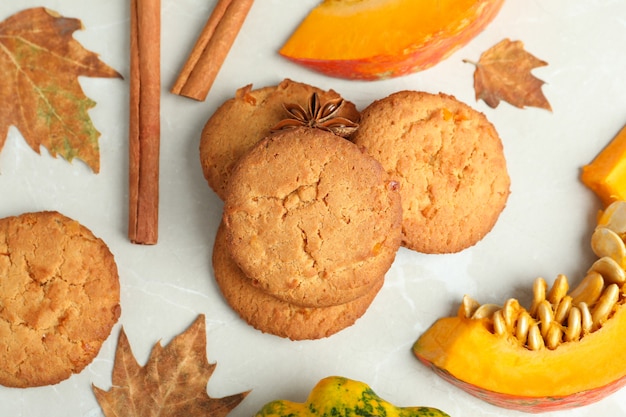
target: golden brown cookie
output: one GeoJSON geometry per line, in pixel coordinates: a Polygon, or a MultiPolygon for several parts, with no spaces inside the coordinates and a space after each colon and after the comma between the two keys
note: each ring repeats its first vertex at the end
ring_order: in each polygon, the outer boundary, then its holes
{"type": "Polygon", "coordinates": [[[56,212],[38,212],[0,219],[0,385],[20,388],[55,384],[79,372],[94,359],[120,315],[120,290],[117,269],[113,256],[103,241],[95,237],[85,226],[56,212]]]}
{"type": "Polygon", "coordinates": [[[494,127],[484,115],[449,95],[410,91],[402,91],[372,103],[363,111],[359,128],[352,138],[355,143],[363,147],[384,166],[392,178],[399,183],[403,209],[403,245],[420,252],[429,253],[453,253],[473,245],[479,241],[492,229],[505,205],[509,194],[510,180],[501,141],[494,127]]]}
{"type": "Polygon", "coordinates": [[[235,261],[248,277],[257,281],[260,288],[284,301],[307,307],[323,307],[345,303],[364,295],[383,278],[393,261],[400,243],[401,207],[398,193],[380,163],[349,141],[320,129],[301,128],[279,132],[261,141],[242,157],[232,172],[226,195],[223,215],[230,251],[235,261]]]}
{"type": "MultiPolygon", "coordinates": [[[[323,102],[342,97],[333,90],[325,91],[309,85],[285,79],[280,84],[253,90],[251,84],[237,90],[235,97],[224,102],[207,121],[201,134],[200,151],[200,159],[203,173],[209,185],[223,201],[224,191],[233,166],[240,156],[257,142],[268,135],[273,127],[289,115],[282,105],[293,103],[299,104],[305,108],[311,95],[315,92],[323,102]]],[[[343,104],[337,114],[357,122],[360,114],[354,104],[344,100],[343,104]]]]}
{"type": "Polygon", "coordinates": [[[240,317],[253,327],[263,332],[294,340],[317,339],[327,337],[340,331],[352,325],[364,314],[383,284],[383,280],[379,280],[365,295],[345,304],[334,306],[319,308],[300,307],[275,298],[252,284],[251,280],[246,276],[232,259],[228,250],[223,224],[219,226],[216,237],[212,256],[215,279],[226,301],[240,317]]]}

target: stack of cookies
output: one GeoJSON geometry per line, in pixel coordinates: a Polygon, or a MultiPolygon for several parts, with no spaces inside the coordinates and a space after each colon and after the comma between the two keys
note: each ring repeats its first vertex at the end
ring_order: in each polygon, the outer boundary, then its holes
{"type": "Polygon", "coordinates": [[[330,132],[305,126],[297,129],[274,132],[273,128],[288,116],[285,106],[290,103],[306,104],[314,97],[320,104],[333,103],[332,107],[319,108],[318,122],[328,113],[341,122],[358,121],[359,113],[353,103],[344,100],[336,93],[286,79],[277,85],[253,90],[250,85],[239,89],[234,97],[223,103],[205,124],[200,145],[200,158],[204,175],[209,185],[224,202],[224,215],[215,240],[212,257],[215,278],[226,301],[247,322],[261,331],[296,340],[326,337],[352,325],[367,309],[382,286],[385,274],[391,265],[400,243],[401,206],[399,196],[381,165],[356,145],[330,132]]]}
{"type": "Polygon", "coordinates": [[[223,220],[217,235],[213,256],[215,277],[228,303],[249,323],[260,330],[292,339],[314,339],[328,336],[354,323],[366,310],[383,284],[384,276],[392,264],[399,246],[402,214],[399,195],[380,163],[352,143],[332,133],[317,129],[303,127],[277,133],[262,140],[240,158],[232,172],[226,189],[223,220]]]}
{"type": "Polygon", "coordinates": [[[280,85],[254,90],[246,86],[217,110],[203,129],[200,152],[204,175],[212,189],[224,200],[223,219],[217,233],[213,255],[214,276],[226,300],[239,315],[258,330],[293,339],[314,339],[328,336],[354,323],[365,311],[378,292],[400,246],[430,254],[458,252],[480,241],[492,228],[506,203],[510,184],[500,138],[484,115],[448,95],[409,91],[398,92],[371,104],[362,113],[332,90],[327,92],[285,79],[280,85]],[[339,136],[357,119],[360,124],[349,133],[349,141],[339,136]],[[293,129],[272,131],[274,125],[293,129]],[[292,119],[285,123],[286,112],[292,119]]]}

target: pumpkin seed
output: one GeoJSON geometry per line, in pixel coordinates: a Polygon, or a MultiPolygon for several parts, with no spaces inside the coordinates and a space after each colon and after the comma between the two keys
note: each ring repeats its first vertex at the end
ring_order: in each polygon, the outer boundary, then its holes
{"type": "Polygon", "coordinates": [[[534,280],[533,286],[533,299],[531,307],[529,311],[530,315],[535,317],[538,305],[546,299],[547,284],[544,278],[539,277],[534,280]]]}
{"type": "Polygon", "coordinates": [[[601,274],[595,271],[590,271],[581,282],[570,294],[573,304],[577,305],[583,302],[590,306],[595,303],[600,296],[604,287],[604,279],[601,274]]]}
{"type": "Polygon", "coordinates": [[[585,335],[591,332],[593,324],[592,316],[588,306],[585,302],[580,302],[582,303],[577,304],[581,314],[581,320],[582,334],[585,335]]]}
{"type": "Polygon", "coordinates": [[[493,314],[492,319],[493,323],[494,333],[498,335],[502,335],[506,333],[507,331],[507,326],[505,322],[505,320],[503,316],[503,310],[498,310],[493,314]]]}
{"type": "Polygon", "coordinates": [[[545,337],[545,344],[549,349],[553,350],[557,348],[561,344],[563,333],[562,329],[556,322],[552,322],[551,326],[549,328],[545,337]]]}
{"type": "Polygon", "coordinates": [[[553,305],[558,305],[563,297],[566,295],[569,289],[569,284],[567,278],[564,274],[559,274],[557,277],[546,298],[553,305]]]}
{"type": "Polygon", "coordinates": [[[591,314],[592,316],[593,328],[594,330],[602,326],[602,325],[607,319],[613,309],[619,298],[619,288],[617,284],[611,284],[606,288],[594,307],[591,314]]]}
{"type": "Polygon", "coordinates": [[[558,324],[563,324],[568,317],[570,310],[572,306],[572,298],[570,295],[566,295],[561,301],[558,305],[555,311],[554,319],[558,324]]]}
{"type": "Polygon", "coordinates": [[[603,226],[608,228],[622,237],[626,234],[626,201],[615,201],[606,208],[598,220],[598,226],[603,226]]]}
{"type": "Polygon", "coordinates": [[[581,317],[581,310],[575,306],[570,309],[568,317],[567,326],[564,333],[564,337],[565,341],[576,341],[580,339],[581,334],[582,330],[581,317]]]}
{"type": "Polygon", "coordinates": [[[594,262],[588,272],[594,271],[600,273],[607,284],[616,283],[622,286],[626,281],[626,273],[618,263],[611,257],[606,256],[601,258],[594,262]]]}
{"type": "Polygon", "coordinates": [[[471,318],[475,312],[481,305],[475,300],[468,295],[464,295],[462,301],[461,305],[459,309],[459,314],[466,318],[471,318]]]}
{"type": "Polygon", "coordinates": [[[529,330],[531,323],[535,321],[526,310],[522,310],[519,315],[517,320],[516,327],[515,335],[516,337],[522,345],[526,345],[529,330]]]}
{"type": "Polygon", "coordinates": [[[473,319],[491,318],[495,312],[501,309],[501,306],[494,304],[483,304],[475,310],[471,317],[473,319]]]}
{"type": "Polygon", "coordinates": [[[554,319],[554,314],[552,308],[550,304],[547,300],[543,300],[539,305],[538,304],[536,317],[538,318],[540,325],[541,331],[541,335],[545,338],[549,330],[554,319]]]}
{"type": "Polygon", "coordinates": [[[534,350],[539,350],[545,346],[544,340],[537,324],[533,323],[530,327],[528,333],[528,338],[527,345],[529,349],[534,350]]]}
{"type": "Polygon", "coordinates": [[[509,298],[505,303],[502,310],[503,318],[506,325],[508,329],[512,330],[514,326],[520,311],[521,307],[518,300],[514,298],[509,298]]]}
{"type": "Polygon", "coordinates": [[[614,260],[623,268],[626,264],[626,245],[620,236],[612,230],[606,227],[597,227],[591,237],[591,246],[593,251],[599,258],[608,257],[612,258],[614,260]]]}

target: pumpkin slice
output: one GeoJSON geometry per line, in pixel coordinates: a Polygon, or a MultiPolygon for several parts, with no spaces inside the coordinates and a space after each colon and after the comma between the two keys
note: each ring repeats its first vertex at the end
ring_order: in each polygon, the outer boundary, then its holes
{"type": "Polygon", "coordinates": [[[532,352],[492,333],[486,320],[477,320],[459,317],[442,318],[418,339],[413,349],[419,360],[433,368],[437,374],[458,387],[483,400],[500,407],[535,413],[566,409],[586,405],[599,400],[621,388],[626,382],[626,346],[622,336],[626,329],[626,311],[622,307],[605,328],[578,342],[566,344],[555,350],[545,349],[539,352],[532,352]],[[619,355],[607,353],[620,351],[619,355]]]}
{"type": "Polygon", "coordinates": [[[626,304],[626,273],[623,268],[626,252],[625,235],[626,227],[626,202],[618,201],[611,204],[600,218],[590,245],[599,258],[589,269],[586,276],[576,288],[570,291],[566,276],[559,275],[549,290],[544,278],[538,278],[533,287],[533,302],[527,310],[516,299],[510,299],[501,306],[489,304],[482,305],[466,296],[457,315],[437,320],[414,344],[413,351],[417,358],[447,380],[473,395],[495,405],[527,412],[540,412],[566,409],[589,404],[599,400],[619,389],[626,383],[626,304]]]}
{"type": "Polygon", "coordinates": [[[590,164],[586,165],[582,168],[581,181],[589,188],[598,195],[602,202],[606,206],[617,200],[626,200],[626,125],[618,134],[598,155],[590,164]]]}
{"type": "Polygon", "coordinates": [[[313,9],[279,51],[281,55],[297,63],[328,75],[342,78],[372,80],[400,76],[431,67],[467,43],[483,30],[499,11],[504,0],[325,0],[313,9]]]}

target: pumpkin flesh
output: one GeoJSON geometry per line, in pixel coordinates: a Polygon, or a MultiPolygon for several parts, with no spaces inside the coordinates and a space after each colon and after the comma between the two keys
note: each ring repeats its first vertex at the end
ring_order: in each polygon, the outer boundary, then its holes
{"type": "Polygon", "coordinates": [[[582,168],[581,180],[584,184],[598,195],[605,206],[607,206],[613,202],[619,200],[626,200],[626,126],[618,134],[600,153],[590,164],[586,165],[582,168]]]}
{"type": "Polygon", "coordinates": [[[626,383],[626,340],[623,336],[626,331],[626,306],[618,305],[612,317],[598,330],[574,342],[565,342],[552,351],[546,348],[534,352],[520,345],[514,338],[493,334],[488,327],[487,320],[480,320],[463,317],[449,317],[438,320],[414,344],[413,351],[419,360],[431,366],[442,376],[481,399],[503,407],[533,412],[569,408],[594,402],[615,391],[626,383]]]}
{"type": "Polygon", "coordinates": [[[308,15],[280,50],[281,55],[298,63],[332,76],[361,79],[375,79],[393,77],[428,68],[442,60],[475,37],[496,15],[505,0],[325,0],[308,15]]]}

